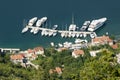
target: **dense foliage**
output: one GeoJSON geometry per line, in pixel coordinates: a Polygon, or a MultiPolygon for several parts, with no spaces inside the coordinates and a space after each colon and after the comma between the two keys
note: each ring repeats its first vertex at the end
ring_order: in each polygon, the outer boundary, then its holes
{"type": "Polygon", "coordinates": [[[0,79],[3,80],[120,80],[120,65],[116,63],[116,59],[115,54],[120,51],[120,49],[114,50],[112,49],[107,45],[103,46],[97,47],[92,47],[88,49],[82,49],[85,51],[85,55],[83,57],[81,56],[77,58],[76,59],[71,56],[72,52],[73,51],[67,50],[61,52],[57,52],[54,48],[45,49],[45,53],[46,57],[39,56],[36,60],[33,61],[34,64],[38,64],[40,66],[38,70],[32,67],[26,68],[21,67],[19,64],[16,65],[11,62],[9,58],[9,55],[11,54],[0,54],[0,79]],[[90,57],[89,50],[93,50],[100,49],[103,48],[107,48],[98,54],[98,56],[94,57],[90,57]],[[49,74],[49,70],[52,69],[56,68],[54,67],[61,67],[63,72],[62,71],[62,75],[58,75],[57,73],[49,74]]]}

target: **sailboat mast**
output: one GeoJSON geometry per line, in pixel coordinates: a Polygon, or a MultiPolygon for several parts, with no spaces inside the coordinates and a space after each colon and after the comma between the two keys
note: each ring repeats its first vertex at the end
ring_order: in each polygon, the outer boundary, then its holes
{"type": "Polygon", "coordinates": [[[72,14],[72,24],[74,24],[74,14],[72,14]]]}

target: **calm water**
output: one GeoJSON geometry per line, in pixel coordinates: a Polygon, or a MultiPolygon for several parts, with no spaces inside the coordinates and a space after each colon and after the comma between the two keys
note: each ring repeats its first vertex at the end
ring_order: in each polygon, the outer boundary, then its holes
{"type": "Polygon", "coordinates": [[[48,21],[52,24],[50,25],[58,24],[61,29],[63,25],[64,26],[64,30],[67,23],[68,27],[71,22],[71,17],[73,12],[75,18],[75,22],[77,25],[77,26],[81,27],[83,22],[86,20],[90,20],[99,18],[103,17],[107,17],[108,19],[105,26],[96,31],[98,35],[102,35],[106,33],[107,32],[109,32],[109,34],[120,35],[120,7],[119,5],[120,1],[118,0],[0,0],[0,42],[0,47],[15,47],[23,49],[32,48],[36,46],[48,46],[51,41],[58,43],[59,42],[67,40],[67,41],[71,41],[75,40],[71,38],[69,39],[62,39],[59,34],[57,37],[41,37],[40,32],[38,35],[34,35],[29,32],[25,33],[26,34],[21,34],[21,30],[23,29],[23,19],[28,20],[33,17],[35,16],[39,18],[44,17],[42,16],[47,16],[49,20],[48,21]]]}

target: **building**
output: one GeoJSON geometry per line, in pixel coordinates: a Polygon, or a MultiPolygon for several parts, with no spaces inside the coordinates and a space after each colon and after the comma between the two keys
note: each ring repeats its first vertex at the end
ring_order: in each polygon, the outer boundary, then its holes
{"type": "Polygon", "coordinates": [[[59,75],[62,74],[62,69],[60,67],[56,67],[55,69],[58,75],[59,73],[59,75]]]}
{"type": "Polygon", "coordinates": [[[57,51],[60,52],[67,50],[68,50],[68,48],[62,47],[63,48],[58,48],[57,51]]]}
{"type": "Polygon", "coordinates": [[[113,44],[115,45],[111,45],[111,46],[113,49],[117,49],[118,48],[118,44],[113,44]]]}
{"type": "MultiPolygon", "coordinates": [[[[25,56],[27,60],[35,60],[37,57],[37,55],[36,55],[34,50],[32,49],[28,49],[28,50],[21,52],[24,53],[24,57],[25,56]]],[[[20,53],[19,52],[19,54],[20,54],[20,53]]]]}
{"type": "Polygon", "coordinates": [[[83,56],[84,55],[84,51],[82,50],[77,50],[79,49],[75,50],[72,52],[72,57],[76,58],[80,56],[81,54],[83,56]]]}
{"type": "Polygon", "coordinates": [[[102,36],[93,38],[91,41],[91,45],[93,46],[102,45],[106,44],[113,45],[113,40],[108,37],[110,36],[103,36],[105,35],[102,36]]]}
{"type": "Polygon", "coordinates": [[[43,55],[44,53],[44,48],[42,47],[36,47],[35,49],[34,47],[35,54],[36,54],[39,55],[37,54],[43,55]]]}
{"type": "Polygon", "coordinates": [[[13,54],[15,55],[11,55],[10,58],[11,61],[17,64],[18,62],[22,62],[25,56],[24,54],[13,54]]]}
{"type": "Polygon", "coordinates": [[[90,55],[94,57],[95,57],[97,53],[101,52],[103,50],[98,50],[94,51],[90,51],[90,55]]]}
{"type": "Polygon", "coordinates": [[[56,73],[60,75],[62,74],[62,69],[59,67],[54,68],[56,69],[50,69],[49,72],[51,74],[56,73]]]}
{"type": "Polygon", "coordinates": [[[117,63],[120,64],[120,53],[119,53],[116,55],[117,59],[117,63]]]}

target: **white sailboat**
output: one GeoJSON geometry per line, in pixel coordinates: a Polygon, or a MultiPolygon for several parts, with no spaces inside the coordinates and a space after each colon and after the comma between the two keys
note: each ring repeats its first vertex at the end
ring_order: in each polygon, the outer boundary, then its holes
{"type": "Polygon", "coordinates": [[[33,17],[35,18],[30,19],[28,23],[29,26],[33,26],[33,24],[37,21],[37,17],[33,17]]]}
{"type": "Polygon", "coordinates": [[[23,29],[21,33],[26,33],[24,32],[28,31],[29,27],[27,26],[24,28],[23,29]]]}

